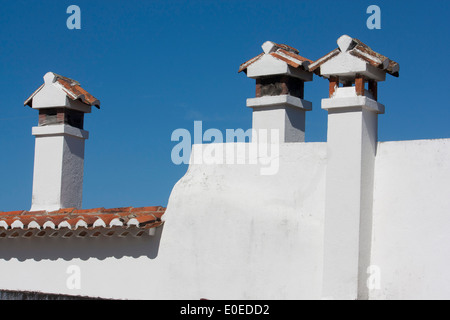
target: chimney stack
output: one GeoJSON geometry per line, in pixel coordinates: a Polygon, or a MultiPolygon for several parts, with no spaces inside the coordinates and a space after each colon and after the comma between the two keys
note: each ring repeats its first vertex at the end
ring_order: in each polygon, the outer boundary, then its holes
{"type": "Polygon", "coordinates": [[[308,101],[304,100],[304,82],[312,81],[314,75],[308,70],[308,66],[312,61],[299,55],[299,51],[292,47],[267,41],[261,46],[264,52],[252,59],[244,63],[240,67],[239,72],[244,71],[248,77],[256,80],[256,98],[247,99],[247,106],[253,109],[253,129],[257,130],[262,129],[279,129],[280,143],[293,142],[305,142],[305,112],[312,110],[312,103],[308,101]]]}
{"type": "Polygon", "coordinates": [[[100,109],[100,102],[81,87],[77,81],[49,72],[44,77],[44,83],[23,104],[39,111],[39,122],[37,127],[33,127],[32,134],[36,137],[32,205],[31,211],[38,211],[43,210],[52,211],[67,208],[81,208],[82,202],[85,140],[89,138],[89,132],[84,130],[84,113],[90,113],[92,105],[100,109]]]}
{"type": "Polygon", "coordinates": [[[338,48],[309,66],[310,70],[330,80],[329,99],[322,99],[322,108],[328,111],[327,163],[324,244],[323,298],[354,299],[368,299],[367,276],[367,269],[370,265],[374,170],[378,131],[378,115],[384,113],[385,107],[377,101],[377,82],[385,80],[386,73],[399,77],[399,64],[376,52],[360,41],[345,35],[338,39],[338,48]]]}

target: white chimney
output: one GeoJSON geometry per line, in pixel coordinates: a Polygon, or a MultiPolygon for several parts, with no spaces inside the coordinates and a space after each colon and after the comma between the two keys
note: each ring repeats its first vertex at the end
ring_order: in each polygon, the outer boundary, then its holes
{"type": "Polygon", "coordinates": [[[378,126],[378,115],[384,113],[385,107],[377,101],[377,82],[384,81],[387,73],[398,77],[399,68],[398,64],[377,53],[361,42],[348,36],[342,36],[338,41],[339,48],[310,65],[310,70],[330,80],[330,98],[322,100],[322,108],[328,111],[327,165],[324,244],[323,297],[329,299],[368,299],[367,276],[367,269],[370,265],[374,171],[374,167],[377,144],[378,126]]]}
{"type": "Polygon", "coordinates": [[[299,51],[292,47],[267,41],[262,46],[264,52],[256,57],[244,63],[240,67],[239,72],[244,71],[249,78],[256,79],[256,98],[247,99],[247,106],[253,109],[253,129],[257,130],[262,129],[279,129],[280,143],[291,142],[305,142],[305,112],[312,109],[312,103],[303,99],[304,97],[304,82],[308,81],[312,81],[313,74],[308,71],[308,66],[312,61],[299,55],[299,51]]]}
{"type": "Polygon", "coordinates": [[[50,211],[66,208],[82,208],[82,197],[85,141],[89,137],[89,133],[83,129],[85,113],[90,113],[92,106],[100,107],[100,102],[82,88],[77,81],[49,72],[44,77],[44,84],[40,87],[25,101],[25,105],[39,110],[39,123],[37,127],[33,127],[32,134],[36,137],[32,205],[31,211],[45,210],[50,211]]]}

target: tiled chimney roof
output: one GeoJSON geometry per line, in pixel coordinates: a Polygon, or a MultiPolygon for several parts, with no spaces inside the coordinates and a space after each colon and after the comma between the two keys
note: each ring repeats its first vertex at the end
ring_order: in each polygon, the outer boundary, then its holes
{"type": "Polygon", "coordinates": [[[152,207],[132,208],[134,207],[107,209],[101,208],[86,210],[80,210],[73,208],[60,210],[52,212],[42,211],[32,212],[26,211],[0,212],[0,239],[22,237],[26,238],[47,236],[68,238],[73,237],[96,237],[101,235],[108,236],[116,235],[121,237],[130,236],[135,236],[139,237],[150,233],[151,230],[163,225],[162,216],[164,215],[166,208],[158,206],[152,207]]]}
{"type": "MultiPolygon", "coordinates": [[[[374,51],[368,46],[359,40],[354,38],[347,37],[349,41],[347,48],[345,48],[348,53],[354,56],[363,60],[373,66],[379,68],[396,77],[399,77],[399,64],[385,56],[374,51]]],[[[337,48],[331,52],[309,65],[309,71],[314,72],[320,76],[320,66],[326,62],[332,59],[343,52],[342,48],[337,48]]]]}
{"type": "MultiPolygon", "coordinates": [[[[84,89],[83,89],[78,81],[53,73],[55,77],[54,83],[60,86],[61,88],[71,100],[79,100],[85,104],[91,106],[95,106],[100,109],[100,101],[94,97],[88,92],[84,89]]],[[[35,95],[43,88],[45,84],[43,84],[28,98],[24,101],[24,106],[28,106],[32,107],[32,101],[35,95]]]]}
{"type": "Polygon", "coordinates": [[[269,43],[271,46],[266,53],[262,53],[255,57],[240,65],[238,72],[239,73],[246,70],[249,66],[260,59],[265,54],[269,54],[277,59],[285,62],[289,65],[295,68],[300,68],[307,71],[308,69],[308,65],[313,62],[313,61],[303,57],[299,55],[299,50],[287,45],[283,44],[278,44],[268,41],[262,46],[268,46],[269,43]]]}

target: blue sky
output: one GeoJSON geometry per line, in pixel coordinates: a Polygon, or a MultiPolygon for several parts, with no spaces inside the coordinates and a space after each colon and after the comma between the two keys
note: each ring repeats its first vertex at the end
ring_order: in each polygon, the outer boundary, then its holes
{"type": "MultiPolygon", "coordinates": [[[[173,186],[186,173],[187,165],[177,166],[171,162],[171,151],[176,143],[171,141],[171,134],[177,127],[193,131],[194,120],[203,120],[203,128],[231,129],[251,127],[251,111],[245,105],[246,99],[254,96],[254,81],[237,72],[240,64],[262,52],[261,44],[267,40],[290,45],[299,49],[301,55],[315,60],[337,47],[336,41],[343,33],[358,38],[379,52],[399,62],[401,67],[400,78],[391,77],[379,85],[379,101],[386,105],[386,114],[380,117],[379,136],[381,141],[450,138],[448,94],[449,54],[449,1],[358,1],[352,0],[328,1],[243,1],[169,1],[104,0],[76,1],[12,1],[0,0],[0,7],[0,90],[2,98],[0,102],[0,211],[27,210],[31,207],[34,143],[31,127],[37,125],[37,111],[23,106],[23,101],[43,82],[42,75],[50,71],[78,80],[90,92],[102,102],[102,108],[86,116],[85,127],[91,134],[86,146],[83,208],[133,206],[166,205],[173,186]],[[81,8],[82,30],[68,30],[66,8],[73,3],[81,8]],[[366,8],[373,3],[381,8],[382,30],[368,30],[366,8]]],[[[306,141],[326,141],[326,112],[320,108],[320,100],[328,95],[328,82],[315,76],[314,82],[306,85],[305,98],[313,103],[313,111],[307,114],[306,141]]]]}

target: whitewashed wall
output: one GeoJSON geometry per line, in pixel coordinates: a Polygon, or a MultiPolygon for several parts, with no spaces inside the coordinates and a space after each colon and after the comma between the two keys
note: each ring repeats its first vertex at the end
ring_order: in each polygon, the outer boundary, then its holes
{"type": "Polygon", "coordinates": [[[298,299],[313,297],[320,298],[323,225],[325,178],[326,147],[324,143],[281,144],[278,175],[261,176],[259,165],[194,165],[190,167],[188,173],[175,187],[171,196],[165,229],[167,242],[162,241],[160,252],[167,250],[177,250],[180,255],[173,259],[183,267],[174,272],[187,284],[182,286],[189,298],[228,299],[298,299]]]}
{"type": "MultiPolygon", "coordinates": [[[[325,187],[326,143],[294,143],[281,145],[278,175],[261,176],[259,165],[191,165],[187,173],[174,187],[165,217],[166,223],[154,238],[140,239],[14,239],[0,240],[0,288],[10,290],[25,290],[121,299],[320,299],[322,287],[323,235],[325,187]],[[67,268],[72,265],[80,266],[81,275],[81,290],[67,289],[67,268]]],[[[450,272],[448,268],[450,261],[450,207],[448,182],[450,178],[450,139],[379,143],[375,169],[374,223],[372,261],[381,271],[381,288],[370,291],[372,299],[438,298],[450,299],[450,272]]],[[[194,150],[194,154],[201,149],[198,145],[194,150]]]]}
{"type": "Polygon", "coordinates": [[[374,215],[372,264],[379,266],[381,273],[381,289],[372,291],[371,299],[450,299],[450,138],[439,140],[428,140],[380,143],[376,163],[376,174],[374,198],[374,215]]]}

